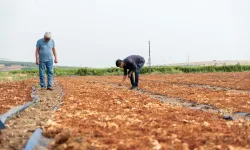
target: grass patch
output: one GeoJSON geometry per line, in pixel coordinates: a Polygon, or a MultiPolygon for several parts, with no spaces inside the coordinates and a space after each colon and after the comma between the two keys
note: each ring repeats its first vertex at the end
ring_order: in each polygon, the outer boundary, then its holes
{"type": "Polygon", "coordinates": [[[22,80],[26,80],[35,76],[32,76],[34,75],[22,73],[13,74],[9,72],[0,72],[0,83],[7,82],[17,81],[22,80]]]}
{"type": "MultiPolygon", "coordinates": [[[[143,67],[140,73],[141,74],[169,74],[188,73],[198,73],[219,72],[237,72],[250,71],[250,65],[242,65],[244,66],[238,65],[231,65],[229,66],[155,66],[150,69],[149,67],[143,67]]],[[[123,69],[117,68],[118,67],[114,67],[112,68],[104,68],[100,69],[92,68],[63,68],[55,68],[54,71],[54,76],[71,76],[75,75],[84,76],[93,76],[114,75],[123,75],[123,69]]],[[[28,74],[28,76],[36,76],[40,75],[38,69],[32,69],[30,70],[11,71],[8,73],[12,76],[13,75],[17,75],[13,77],[16,78],[23,78],[22,75],[18,75],[21,74],[28,74]]]]}

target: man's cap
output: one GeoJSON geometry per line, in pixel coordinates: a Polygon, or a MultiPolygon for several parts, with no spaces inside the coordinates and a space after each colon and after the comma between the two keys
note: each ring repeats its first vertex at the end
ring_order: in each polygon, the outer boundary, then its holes
{"type": "Polygon", "coordinates": [[[118,59],[116,62],[116,66],[119,67],[121,64],[122,60],[118,59]]]}
{"type": "Polygon", "coordinates": [[[51,38],[51,32],[46,32],[44,36],[47,38],[51,38]]]}

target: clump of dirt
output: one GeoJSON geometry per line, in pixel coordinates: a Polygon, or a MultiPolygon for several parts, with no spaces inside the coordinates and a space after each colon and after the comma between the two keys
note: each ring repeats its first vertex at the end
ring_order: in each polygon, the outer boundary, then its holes
{"type": "Polygon", "coordinates": [[[66,128],[64,128],[59,124],[55,123],[57,122],[50,121],[42,128],[43,130],[43,136],[47,137],[48,138],[53,138],[54,140],[50,143],[48,147],[49,149],[58,150],[75,149],[73,150],[86,149],[90,149],[91,147],[86,141],[79,137],[77,139],[76,137],[74,138],[70,137],[71,133],[70,129],[66,128]]]}

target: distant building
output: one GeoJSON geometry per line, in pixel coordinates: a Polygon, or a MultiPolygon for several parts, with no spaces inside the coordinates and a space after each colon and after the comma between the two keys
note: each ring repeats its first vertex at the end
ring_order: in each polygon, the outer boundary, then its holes
{"type": "Polygon", "coordinates": [[[5,65],[4,64],[0,64],[0,69],[4,69],[5,67],[5,65]]]}
{"type": "Polygon", "coordinates": [[[0,71],[7,71],[16,70],[20,70],[24,67],[23,66],[17,65],[6,66],[5,64],[0,64],[0,71]]]}
{"type": "Polygon", "coordinates": [[[19,65],[12,65],[8,67],[7,66],[7,70],[21,70],[23,67],[19,65]]]}

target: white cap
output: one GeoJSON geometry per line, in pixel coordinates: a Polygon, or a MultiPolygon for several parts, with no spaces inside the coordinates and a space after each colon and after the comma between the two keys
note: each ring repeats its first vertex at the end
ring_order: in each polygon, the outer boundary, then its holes
{"type": "Polygon", "coordinates": [[[51,32],[46,32],[44,36],[48,38],[51,38],[51,32]]]}

